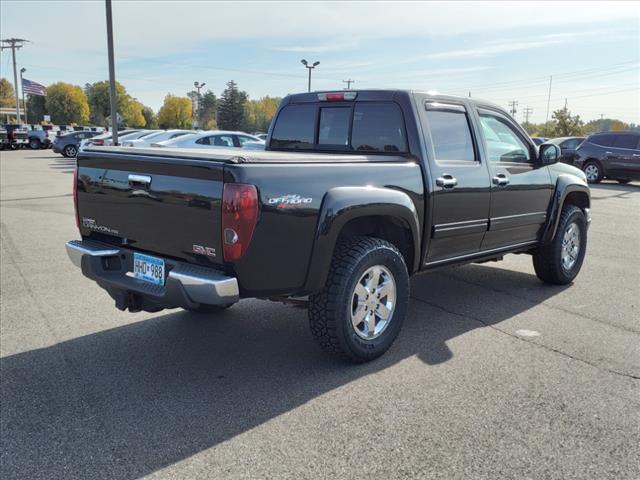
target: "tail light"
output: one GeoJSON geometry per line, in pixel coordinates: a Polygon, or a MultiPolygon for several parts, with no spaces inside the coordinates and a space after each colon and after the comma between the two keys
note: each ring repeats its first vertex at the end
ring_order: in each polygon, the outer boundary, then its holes
{"type": "Polygon", "coordinates": [[[97,140],[93,140],[92,142],[94,145],[103,146],[104,144],[104,139],[95,139],[97,140]]]}
{"type": "Polygon", "coordinates": [[[14,140],[16,137],[16,132],[13,130],[8,132],[8,137],[10,140],[14,140]]]}
{"type": "Polygon", "coordinates": [[[73,197],[75,217],[76,223],[78,230],[80,230],[80,223],[78,205],[78,191],[77,187],[78,179],[78,166],[75,167],[73,174],[73,197]]]}
{"type": "Polygon", "coordinates": [[[223,190],[222,209],[222,230],[223,256],[225,261],[234,261],[239,259],[245,254],[251,241],[258,215],[258,199],[257,190],[254,185],[234,183],[226,183],[223,190]]]}

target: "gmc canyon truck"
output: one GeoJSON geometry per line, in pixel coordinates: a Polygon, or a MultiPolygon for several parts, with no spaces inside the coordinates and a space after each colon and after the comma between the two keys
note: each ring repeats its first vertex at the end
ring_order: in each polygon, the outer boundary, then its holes
{"type": "Polygon", "coordinates": [[[255,297],[307,303],[312,334],[324,350],[360,363],[383,355],[399,333],[409,304],[409,277],[414,274],[448,266],[498,260],[508,253],[531,254],[536,274],[545,283],[568,284],[577,276],[585,255],[590,214],[590,193],[583,171],[562,163],[557,145],[535,146],[527,134],[502,108],[483,101],[411,91],[360,91],[298,93],[284,98],[270,127],[265,151],[172,149],[88,148],[78,154],[74,186],[75,212],[81,239],[68,242],[66,248],[73,263],[110,294],[119,310],[152,311],[175,307],[214,315],[244,298],[255,297]]]}

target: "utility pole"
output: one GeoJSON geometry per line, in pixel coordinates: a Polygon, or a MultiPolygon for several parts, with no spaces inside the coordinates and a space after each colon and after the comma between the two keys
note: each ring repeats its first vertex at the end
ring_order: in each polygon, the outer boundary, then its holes
{"type": "Polygon", "coordinates": [[[13,66],[14,82],[15,97],[16,105],[16,119],[18,124],[22,123],[21,122],[21,117],[19,105],[19,93],[17,81],[17,74],[16,59],[15,50],[22,48],[23,44],[29,40],[14,38],[0,40],[3,45],[0,47],[0,51],[6,49],[11,49],[12,53],[13,66]]]}
{"type": "Polygon", "coordinates": [[[112,9],[111,0],[105,0],[107,29],[108,51],[109,74],[110,90],[110,106],[112,133],[112,144],[116,147],[118,144],[118,121],[116,89],[115,78],[115,66],[114,59],[113,38],[112,15],[112,9]]]}
{"type": "Polygon", "coordinates": [[[341,82],[346,83],[347,83],[347,87],[346,90],[350,90],[350,87],[351,83],[355,83],[355,80],[349,79],[348,80],[344,80],[341,82]]]}
{"type": "Polygon", "coordinates": [[[529,117],[533,112],[533,108],[528,106],[524,108],[523,112],[525,119],[525,123],[529,123],[529,117]]]}
{"type": "Polygon", "coordinates": [[[511,116],[515,118],[516,112],[517,114],[516,106],[518,105],[518,101],[514,100],[509,102],[508,103],[511,108],[510,109],[511,116]]]}
{"type": "Polygon", "coordinates": [[[566,111],[568,104],[568,100],[569,99],[565,98],[564,108],[566,111]]]}
{"type": "Polygon", "coordinates": [[[205,82],[201,83],[197,81],[194,82],[194,87],[195,87],[197,91],[197,95],[195,104],[193,107],[192,111],[192,115],[195,120],[195,127],[199,127],[199,123],[198,114],[200,98],[200,89],[204,87],[206,84],[205,82]]]}
{"type": "Polygon", "coordinates": [[[21,68],[20,73],[20,82],[22,95],[22,99],[24,108],[25,124],[28,124],[27,103],[26,105],[24,90],[23,85],[23,73],[26,72],[26,68],[21,68]]]}
{"type": "Polygon", "coordinates": [[[546,118],[545,122],[547,122],[549,118],[550,102],[551,93],[552,79],[552,75],[550,75],[549,87],[548,92],[548,98],[547,107],[546,118]]]}
{"type": "Polygon", "coordinates": [[[315,67],[321,63],[318,61],[315,62],[311,65],[309,65],[307,61],[304,59],[302,59],[301,62],[308,70],[308,92],[311,92],[311,70],[315,68],[315,67]]]}

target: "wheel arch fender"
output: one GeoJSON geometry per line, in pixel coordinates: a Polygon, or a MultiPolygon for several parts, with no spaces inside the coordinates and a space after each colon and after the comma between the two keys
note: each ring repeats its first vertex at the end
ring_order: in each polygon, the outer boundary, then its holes
{"type": "Polygon", "coordinates": [[[555,235],[558,225],[560,219],[560,215],[565,204],[570,204],[575,205],[583,210],[587,210],[591,208],[590,190],[587,184],[579,178],[572,175],[559,175],[556,182],[556,186],[549,209],[548,220],[542,236],[542,244],[545,245],[551,242],[555,235]]]}
{"type": "Polygon", "coordinates": [[[304,290],[312,292],[319,290],[324,285],[330,266],[335,247],[343,231],[347,225],[361,219],[384,217],[399,222],[410,237],[409,256],[411,265],[407,261],[407,268],[410,274],[418,269],[420,258],[420,226],[416,206],[408,194],[402,191],[390,188],[374,187],[336,187],[329,190],[323,198],[316,229],[313,247],[304,290]]]}

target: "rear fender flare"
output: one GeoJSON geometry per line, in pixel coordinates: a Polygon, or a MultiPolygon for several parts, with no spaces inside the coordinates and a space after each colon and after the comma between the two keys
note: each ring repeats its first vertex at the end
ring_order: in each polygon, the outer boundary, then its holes
{"type": "Polygon", "coordinates": [[[321,207],[315,235],[313,248],[305,286],[305,291],[311,292],[318,291],[325,283],[334,250],[343,227],[351,220],[362,217],[387,216],[398,219],[410,230],[413,244],[413,265],[406,265],[410,273],[417,271],[420,258],[420,227],[416,208],[410,197],[404,192],[390,188],[370,187],[337,187],[328,191],[325,195],[321,207]]]}

